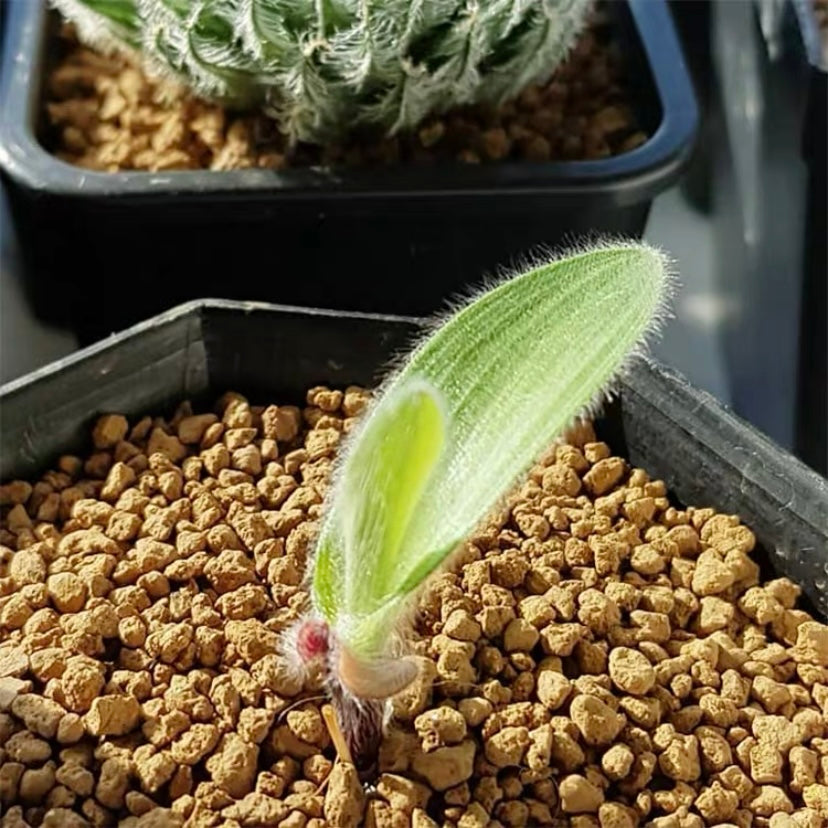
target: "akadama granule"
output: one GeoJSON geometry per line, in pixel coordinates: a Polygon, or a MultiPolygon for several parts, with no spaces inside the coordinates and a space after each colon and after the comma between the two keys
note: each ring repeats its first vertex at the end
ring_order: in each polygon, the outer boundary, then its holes
{"type": "Polygon", "coordinates": [[[374,788],[366,794],[352,767],[337,761],[323,717],[319,679],[299,680],[280,655],[280,634],[308,606],[304,577],[336,448],[369,398],[364,390],[319,388],[308,391],[307,406],[253,406],[237,394],[224,395],[214,413],[195,414],[185,402],[170,420],[146,417],[131,425],[117,413],[100,418],[92,430],[93,452],[86,459],[65,456],[34,485],[17,480],[0,488],[0,826],[16,826],[324,826],[509,826],[562,824],[583,828],[700,828],[705,825],[816,828],[828,822],[828,628],[797,607],[800,588],[784,577],[760,584],[752,533],[734,516],[671,505],[663,483],[624,462],[583,425],[546,453],[496,516],[463,546],[453,569],[430,580],[421,597],[411,645],[422,667],[416,681],[395,699],[374,788]]]}

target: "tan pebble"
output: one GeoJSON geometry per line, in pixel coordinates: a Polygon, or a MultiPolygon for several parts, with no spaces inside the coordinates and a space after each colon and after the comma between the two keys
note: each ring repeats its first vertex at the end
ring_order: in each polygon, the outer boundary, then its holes
{"type": "Polygon", "coordinates": [[[219,740],[220,734],[218,728],[212,724],[195,723],[172,744],[170,750],[171,755],[174,761],[181,764],[192,765],[196,764],[213,751],[219,740]]]}
{"type": "Polygon", "coordinates": [[[369,402],[371,398],[370,392],[357,386],[348,386],[345,391],[342,406],[343,411],[347,417],[354,417],[361,413],[369,402]]]}
{"type": "Polygon", "coordinates": [[[692,578],[691,588],[698,596],[704,596],[720,594],[729,588],[735,582],[735,577],[732,571],[715,550],[707,550],[699,555],[692,578]]]}
{"type": "Polygon", "coordinates": [[[774,814],[768,821],[769,828],[797,828],[801,824],[796,821],[789,815],[781,813],[778,814],[774,814]]]}
{"type": "Polygon", "coordinates": [[[47,741],[37,738],[27,731],[18,731],[8,738],[5,744],[6,755],[14,762],[20,762],[24,764],[38,764],[47,760],[51,754],[51,747],[47,741]]]}
{"type": "Polygon", "coordinates": [[[588,695],[579,695],[572,702],[570,706],[570,716],[588,745],[599,746],[609,744],[614,741],[626,723],[626,718],[622,714],[618,714],[602,701],[594,696],[588,695]]]}
{"type": "Polygon", "coordinates": [[[649,692],[655,684],[655,671],[649,660],[641,652],[625,647],[615,647],[610,651],[608,664],[609,674],[614,684],[623,692],[635,695],[643,695],[649,692]]]}
{"type": "Polygon", "coordinates": [[[587,631],[585,627],[579,624],[567,623],[553,623],[546,626],[541,632],[541,642],[544,652],[550,655],[565,657],[571,655],[578,641],[582,639],[587,631]]]}
{"type": "Polygon", "coordinates": [[[533,771],[542,772],[549,767],[554,741],[554,732],[549,724],[545,724],[533,729],[529,732],[530,743],[525,756],[525,764],[533,771]]]}
{"type": "Polygon", "coordinates": [[[752,745],[749,752],[750,774],[753,780],[758,784],[777,783],[783,783],[783,757],[770,745],[763,743],[752,745]]]}
{"type": "Polygon", "coordinates": [[[458,711],[448,707],[440,707],[428,711],[418,716],[414,721],[414,727],[422,742],[423,751],[429,751],[441,746],[456,744],[462,741],[466,735],[466,722],[462,714],[458,711]]]}
{"type": "Polygon", "coordinates": [[[7,676],[0,679],[0,712],[5,712],[11,710],[13,704],[17,697],[30,692],[32,688],[32,682],[15,677],[7,676]]]}
{"type": "Polygon", "coordinates": [[[16,480],[0,486],[0,506],[17,505],[25,504],[28,500],[32,493],[32,485],[25,481],[16,480]]]}
{"type": "Polygon", "coordinates": [[[85,724],[89,733],[94,736],[119,736],[128,733],[137,727],[141,717],[141,708],[139,702],[132,696],[107,695],[98,697],[93,700],[89,711],[84,717],[85,724]]]}
{"type": "Polygon", "coordinates": [[[295,736],[305,742],[312,745],[321,744],[327,731],[323,720],[318,710],[312,706],[304,709],[291,710],[287,715],[286,719],[288,727],[295,736]]]}
{"type": "Polygon", "coordinates": [[[386,773],[381,775],[377,782],[377,791],[391,806],[393,810],[411,815],[416,809],[426,809],[432,793],[426,786],[399,775],[386,773]]]}
{"type": "Polygon", "coordinates": [[[49,576],[46,583],[48,593],[50,599],[57,610],[62,613],[75,613],[83,609],[87,595],[87,587],[74,573],[65,572],[49,576]]]}
{"type": "Polygon", "coordinates": [[[468,726],[475,727],[479,725],[492,713],[493,709],[492,703],[484,698],[472,697],[463,699],[458,702],[458,709],[465,719],[468,726]]]}
{"type": "Polygon", "coordinates": [[[620,481],[625,471],[625,463],[621,458],[609,457],[598,461],[584,476],[583,481],[592,494],[598,496],[605,494],[620,481]]]}
{"type": "Polygon", "coordinates": [[[104,760],[98,773],[95,794],[96,799],[104,806],[113,809],[120,809],[124,803],[124,797],[129,787],[129,769],[122,760],[111,758],[104,760]]]}
{"type": "Polygon", "coordinates": [[[800,587],[787,578],[783,577],[768,581],[764,586],[765,590],[778,600],[787,609],[793,609],[802,591],[800,587]]]}
{"type": "Polygon", "coordinates": [[[253,788],[259,751],[258,747],[249,744],[236,734],[227,732],[222,738],[217,751],[207,761],[206,766],[214,781],[229,794],[236,798],[241,798],[253,788]]]}
{"type": "Polygon", "coordinates": [[[19,588],[27,584],[41,583],[45,581],[47,570],[46,562],[41,552],[34,548],[20,550],[11,556],[11,561],[9,567],[9,575],[19,588]]]}
{"type": "Polygon", "coordinates": [[[597,813],[604,800],[604,795],[602,790],[583,776],[576,774],[572,774],[562,779],[559,786],[559,793],[563,812],[569,814],[597,813]]]}
{"type": "Polygon", "coordinates": [[[364,792],[357,773],[353,766],[345,763],[337,763],[332,769],[325,795],[324,809],[326,821],[334,828],[355,828],[361,823],[365,808],[365,799],[364,792]]]}
{"type": "Polygon", "coordinates": [[[179,423],[177,429],[178,438],[184,445],[195,445],[200,443],[208,427],[218,422],[217,416],[208,412],[207,414],[195,415],[183,418],[179,423]]]}
{"type": "Polygon", "coordinates": [[[135,753],[135,772],[144,791],[148,793],[153,793],[170,781],[176,770],[176,764],[168,752],[163,751],[147,756],[139,756],[138,752],[135,753]]]}
{"type": "Polygon", "coordinates": [[[536,628],[528,621],[522,618],[516,618],[508,624],[503,634],[503,647],[506,652],[510,652],[521,651],[528,652],[532,650],[539,639],[539,634],[536,628]]]}
{"type": "Polygon", "coordinates": [[[625,744],[616,744],[611,747],[605,752],[601,758],[601,767],[605,774],[613,781],[617,781],[627,776],[631,771],[635,757],[633,751],[625,744]]]}
{"type": "Polygon", "coordinates": [[[775,713],[791,702],[791,694],[786,685],[776,681],[766,676],[760,675],[754,678],[751,689],[751,693],[754,698],[760,702],[768,713],[775,713]]]}
{"type": "Polygon", "coordinates": [[[57,770],[56,777],[57,782],[69,789],[80,796],[87,797],[91,795],[94,789],[95,783],[95,779],[93,775],[89,770],[74,762],[70,762],[63,765],[57,770]]]}
{"type": "Polygon", "coordinates": [[[391,702],[395,717],[402,721],[410,721],[425,710],[430,702],[433,684],[437,674],[436,667],[432,660],[421,657],[412,657],[417,666],[417,675],[414,681],[406,688],[392,698],[391,702]]]}
{"type": "Polygon", "coordinates": [[[129,427],[126,418],[121,415],[111,414],[100,417],[97,421],[92,432],[92,437],[95,448],[100,449],[106,449],[114,447],[116,444],[125,438],[129,427]]]}
{"type": "Polygon", "coordinates": [[[642,544],[634,549],[630,558],[630,564],[633,569],[643,575],[648,576],[654,576],[664,571],[667,565],[665,560],[661,554],[649,544],[642,544]]]}
{"type": "Polygon", "coordinates": [[[308,390],[306,394],[306,400],[309,406],[316,406],[327,412],[334,412],[338,410],[343,403],[344,395],[342,391],[338,390],[332,390],[325,386],[317,386],[308,390]]]}
{"type": "Polygon", "coordinates": [[[801,793],[806,786],[816,783],[819,765],[819,758],[816,752],[802,746],[795,746],[790,750],[789,759],[791,777],[790,788],[796,793],[801,793]]]}
{"type": "Polygon", "coordinates": [[[618,803],[606,802],[600,805],[598,812],[598,821],[601,828],[636,828],[639,823],[639,814],[632,808],[618,803]]]}
{"type": "Polygon", "coordinates": [[[136,473],[131,467],[122,462],[115,462],[108,472],[101,493],[103,499],[114,503],[127,488],[135,482],[136,478],[136,473]]]}
{"type": "Polygon", "coordinates": [[[456,640],[473,642],[479,640],[481,633],[480,625],[466,610],[458,609],[452,612],[446,620],[443,630],[444,634],[456,640]]]}
{"type": "Polygon", "coordinates": [[[240,712],[238,727],[240,735],[247,741],[254,744],[258,744],[262,743],[269,733],[275,717],[275,711],[271,711],[264,709],[246,708],[240,712]]]}
{"type": "Polygon", "coordinates": [[[301,420],[301,415],[298,408],[291,406],[269,406],[262,414],[263,436],[283,442],[289,442],[295,439],[299,431],[301,420]]]}
{"type": "Polygon", "coordinates": [[[32,693],[17,695],[11,705],[11,712],[23,721],[27,728],[34,733],[48,739],[55,738],[59,723],[66,712],[63,707],[51,700],[32,693]]]}
{"type": "Polygon", "coordinates": [[[286,803],[258,792],[248,792],[240,801],[236,802],[222,810],[223,825],[232,824],[231,820],[237,820],[239,825],[250,826],[263,826],[280,825],[289,813],[289,808],[286,803]]]}
{"type": "Polygon", "coordinates": [[[746,804],[749,810],[758,817],[769,817],[779,813],[792,813],[794,809],[793,804],[788,796],[780,787],[772,785],[758,786],[754,794],[746,804]]]}
{"type": "Polygon", "coordinates": [[[22,628],[33,614],[34,611],[32,607],[22,594],[18,593],[8,598],[2,606],[2,610],[0,610],[0,627],[4,627],[10,630],[16,630],[22,628]]]}
{"type": "Polygon", "coordinates": [[[700,612],[698,621],[699,633],[708,634],[720,629],[724,629],[732,622],[735,612],[733,604],[715,596],[703,597],[700,603],[700,612]]]}
{"type": "Polygon", "coordinates": [[[751,724],[752,733],[759,741],[767,744],[775,749],[780,753],[787,755],[791,748],[801,743],[804,736],[804,731],[802,726],[789,721],[784,716],[772,715],[759,715],[754,718],[751,724]]]}
{"type": "Polygon", "coordinates": [[[516,765],[520,765],[523,755],[530,742],[529,731],[524,727],[506,727],[489,738],[485,743],[485,753],[487,760],[498,767],[504,767],[516,765]]]}
{"type": "Polygon", "coordinates": [[[61,686],[66,707],[74,713],[85,713],[104,687],[104,679],[101,671],[97,666],[82,659],[70,659],[61,677],[61,686]]]}
{"type": "Polygon", "coordinates": [[[481,805],[475,802],[471,804],[467,807],[458,821],[458,828],[486,828],[490,823],[490,819],[489,815],[481,805]]]}
{"type": "Polygon", "coordinates": [[[187,453],[187,449],[177,437],[167,434],[163,429],[155,427],[151,432],[147,446],[147,455],[158,453],[165,455],[174,463],[178,463],[186,457],[187,453]]]}
{"type": "Polygon", "coordinates": [[[798,626],[796,641],[793,651],[794,659],[800,663],[828,666],[828,626],[815,622],[807,621],[798,626]]]}
{"type": "Polygon", "coordinates": [[[459,745],[439,748],[429,753],[420,752],[415,754],[411,757],[411,767],[415,773],[425,779],[434,790],[442,791],[455,786],[467,780],[472,776],[474,759],[476,750],[474,741],[467,740],[459,745]]]}
{"type": "Polygon", "coordinates": [[[40,824],[42,828],[87,828],[90,824],[87,820],[81,817],[76,813],[66,808],[60,807],[50,807],[43,816],[43,820],[40,824]]]}
{"type": "Polygon", "coordinates": [[[22,801],[33,803],[41,802],[53,787],[55,782],[55,767],[53,762],[49,762],[39,769],[26,769],[19,781],[18,795],[22,801]]]}
{"type": "Polygon", "coordinates": [[[545,626],[555,618],[555,612],[548,600],[543,596],[536,596],[532,595],[522,599],[519,604],[519,615],[535,627],[539,629],[545,626]]]}
{"type": "Polygon", "coordinates": [[[550,710],[556,710],[561,707],[568,698],[572,690],[572,683],[565,675],[552,670],[544,670],[538,673],[536,688],[538,699],[550,710]]]}
{"type": "Polygon", "coordinates": [[[157,808],[156,802],[144,794],[137,791],[129,791],[125,797],[125,803],[127,808],[132,815],[140,817],[156,808],[157,808]]]}
{"type": "Polygon", "coordinates": [[[697,780],[701,773],[698,739],[694,736],[687,736],[677,733],[672,736],[668,745],[659,757],[659,766],[664,774],[670,778],[678,781],[689,782],[697,780]]]}

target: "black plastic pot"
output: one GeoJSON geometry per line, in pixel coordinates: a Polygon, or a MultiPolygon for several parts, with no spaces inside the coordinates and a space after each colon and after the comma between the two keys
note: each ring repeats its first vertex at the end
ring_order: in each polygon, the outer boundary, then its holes
{"type": "MultiPolygon", "coordinates": [[[[243,392],[255,401],[302,401],[305,389],[316,384],[372,384],[381,376],[383,366],[420,330],[418,319],[312,310],[214,300],[187,304],[0,388],[3,427],[0,433],[0,478],[29,477],[43,469],[63,451],[84,449],[90,421],[99,413],[118,411],[134,416],[162,411],[185,398],[210,402],[229,389],[243,392]]],[[[828,483],[722,407],[712,397],[689,386],[682,377],[650,361],[638,359],[620,386],[620,396],[597,424],[598,432],[620,453],[669,485],[671,496],[684,504],[710,505],[726,513],[737,513],[754,531],[770,570],[786,574],[802,585],[818,612],[828,612],[828,483]]]]}
{"type": "Polygon", "coordinates": [[[759,0],[756,4],[714,3],[714,38],[725,139],[715,142],[716,184],[714,231],[722,293],[731,309],[724,320],[724,342],[734,410],[824,474],[828,468],[828,408],[826,404],[828,341],[826,327],[828,265],[825,240],[826,156],[825,113],[828,103],[824,68],[814,63],[817,55],[806,50],[802,16],[794,3],[759,0]]]}
{"type": "Polygon", "coordinates": [[[823,473],[828,473],[828,245],[825,240],[828,223],[828,62],[813,12],[812,0],[796,0],[795,8],[802,45],[808,64],[808,97],[803,124],[802,149],[808,172],[804,259],[803,264],[803,311],[801,317],[801,342],[798,381],[798,412],[796,440],[797,452],[823,473]]]}
{"type": "Polygon", "coordinates": [[[555,163],[514,163],[372,170],[203,171],[164,173],[95,173],[73,167],[46,153],[37,137],[41,85],[48,65],[49,19],[41,0],[11,0],[0,94],[0,162],[7,179],[32,300],[40,317],[73,327],[86,342],[173,305],[205,294],[384,312],[426,314],[441,306],[446,297],[536,248],[592,231],[641,237],[653,196],[676,180],[691,151],[697,120],[695,98],[665,0],[636,0],[610,4],[629,61],[639,120],[653,135],[643,146],[625,155],[598,161],[555,163]]]}

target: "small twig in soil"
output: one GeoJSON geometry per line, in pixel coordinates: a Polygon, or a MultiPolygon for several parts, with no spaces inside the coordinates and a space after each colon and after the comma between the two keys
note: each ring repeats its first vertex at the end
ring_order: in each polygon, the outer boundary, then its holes
{"type": "Polygon", "coordinates": [[[341,761],[354,764],[353,758],[349,748],[340,728],[334,710],[330,704],[326,704],[321,707],[321,712],[330,734],[338,757],[341,761]]]}

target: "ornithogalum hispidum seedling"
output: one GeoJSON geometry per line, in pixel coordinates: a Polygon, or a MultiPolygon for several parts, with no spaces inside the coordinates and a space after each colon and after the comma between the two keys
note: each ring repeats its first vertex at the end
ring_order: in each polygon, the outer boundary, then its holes
{"type": "Polygon", "coordinates": [[[372,408],[346,445],[335,476],[312,564],[312,611],[294,627],[289,647],[300,667],[321,662],[342,732],[357,764],[369,765],[380,740],[384,701],[408,685],[416,675],[415,663],[403,656],[404,626],[419,586],[480,523],[547,445],[579,416],[589,412],[610,389],[614,377],[663,316],[671,284],[668,262],[660,252],[640,243],[620,243],[581,250],[536,267],[480,295],[457,312],[418,345],[378,395],[372,408]]]}
{"type": "Polygon", "coordinates": [[[584,0],[231,0],[51,0],[76,25],[82,39],[99,46],[116,45],[141,52],[152,70],[165,72],[187,82],[197,94],[238,106],[262,105],[278,119],[284,132],[293,139],[326,143],[359,125],[373,125],[390,133],[417,125],[424,117],[463,104],[502,101],[517,94],[530,83],[546,81],[565,56],[582,26],[590,3],[584,0]]]}

